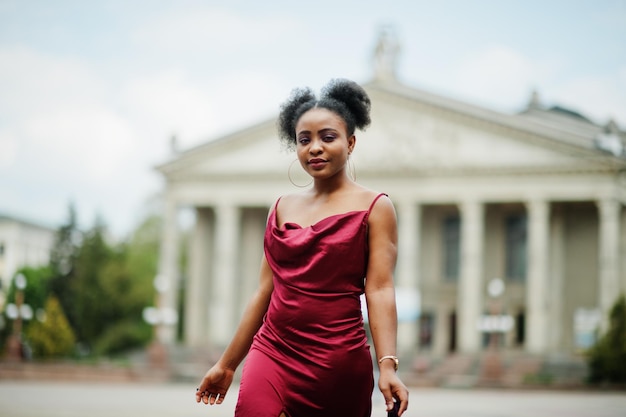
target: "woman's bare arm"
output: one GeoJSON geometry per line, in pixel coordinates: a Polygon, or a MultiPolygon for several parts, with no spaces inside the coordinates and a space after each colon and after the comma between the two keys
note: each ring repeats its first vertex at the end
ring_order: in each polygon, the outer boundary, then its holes
{"type": "MultiPolygon", "coordinates": [[[[393,205],[387,197],[381,197],[373,208],[369,218],[369,260],[366,279],[365,293],[368,310],[369,325],[377,358],[388,356],[396,356],[397,324],[397,316],[393,275],[397,257],[397,227],[395,211],[393,205]]],[[[380,372],[379,385],[389,411],[393,406],[393,398],[400,402],[399,416],[408,408],[408,390],[395,373],[395,364],[393,360],[383,360],[379,365],[380,372]]]]}
{"type": "Polygon", "coordinates": [[[206,404],[221,404],[232,382],[234,373],[247,354],[256,333],[262,324],[264,316],[268,308],[273,288],[272,272],[264,256],[263,257],[260,270],[260,281],[259,286],[247,306],[241,320],[231,341],[217,362],[206,374],[198,387],[196,395],[196,402],[202,401],[206,404]]]}

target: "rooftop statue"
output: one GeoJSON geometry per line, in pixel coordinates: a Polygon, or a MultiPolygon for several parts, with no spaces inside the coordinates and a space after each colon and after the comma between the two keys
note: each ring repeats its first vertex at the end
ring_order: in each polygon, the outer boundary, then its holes
{"type": "Polygon", "coordinates": [[[383,80],[388,81],[396,79],[398,57],[400,50],[400,46],[395,33],[391,26],[384,26],[381,31],[374,52],[374,78],[377,80],[383,80]]]}

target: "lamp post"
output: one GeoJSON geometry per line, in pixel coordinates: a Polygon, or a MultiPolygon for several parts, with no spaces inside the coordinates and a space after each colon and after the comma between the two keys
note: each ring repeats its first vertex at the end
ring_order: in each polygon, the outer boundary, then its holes
{"type": "Polygon", "coordinates": [[[489,335],[489,342],[487,350],[482,363],[482,378],[485,383],[493,384],[497,384],[501,382],[503,371],[502,363],[499,346],[499,335],[512,329],[513,321],[512,317],[502,314],[502,308],[500,299],[505,290],[505,285],[503,280],[499,278],[494,278],[488,283],[487,292],[490,298],[490,314],[483,317],[483,319],[480,324],[480,329],[489,335]]]}
{"type": "Polygon", "coordinates": [[[16,293],[15,294],[15,303],[8,303],[6,310],[6,314],[9,319],[13,320],[13,331],[7,342],[7,353],[8,359],[15,361],[20,361],[23,359],[22,342],[22,330],[23,320],[30,320],[33,316],[32,308],[24,302],[24,291],[27,285],[26,277],[20,272],[15,278],[16,293]]]}
{"type": "Polygon", "coordinates": [[[157,275],[154,280],[154,286],[156,290],[155,306],[146,307],[143,311],[143,319],[153,327],[153,340],[148,348],[148,357],[151,365],[158,368],[166,368],[168,363],[167,356],[167,351],[163,342],[163,326],[170,326],[176,324],[178,320],[178,315],[175,309],[168,307],[162,307],[162,301],[163,295],[169,288],[169,282],[166,276],[162,275],[157,275]]]}

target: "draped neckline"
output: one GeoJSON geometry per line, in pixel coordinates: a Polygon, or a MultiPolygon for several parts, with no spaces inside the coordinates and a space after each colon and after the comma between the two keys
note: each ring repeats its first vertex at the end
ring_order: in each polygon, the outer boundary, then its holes
{"type": "Polygon", "coordinates": [[[298,230],[314,229],[329,221],[334,219],[338,219],[355,215],[367,213],[369,210],[354,210],[342,213],[333,214],[325,217],[308,226],[303,226],[295,222],[286,222],[279,226],[277,215],[277,211],[278,210],[274,209],[273,218],[275,227],[280,230],[289,230],[300,229],[298,230]]]}

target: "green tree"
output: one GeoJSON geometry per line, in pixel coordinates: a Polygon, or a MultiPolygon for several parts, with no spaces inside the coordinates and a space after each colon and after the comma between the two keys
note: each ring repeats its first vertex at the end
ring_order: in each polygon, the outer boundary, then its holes
{"type": "MultiPolygon", "coordinates": [[[[19,269],[16,275],[22,273],[26,279],[27,286],[24,291],[24,302],[30,306],[34,312],[43,310],[48,293],[48,283],[52,274],[48,266],[35,268],[33,267],[24,267],[19,269]]],[[[0,319],[5,320],[5,325],[0,331],[0,346],[4,346],[7,338],[13,330],[13,323],[3,317],[0,319]]],[[[6,303],[15,303],[16,299],[15,295],[16,291],[15,280],[12,281],[7,292],[6,303]]],[[[24,328],[27,328],[32,321],[23,323],[24,328]]]]}
{"type": "Polygon", "coordinates": [[[117,353],[145,345],[151,338],[151,327],[142,320],[142,310],[153,303],[155,292],[152,283],[157,270],[158,248],[158,242],[161,222],[159,217],[149,217],[134,231],[128,243],[120,244],[100,276],[99,288],[101,288],[103,297],[108,300],[108,307],[105,315],[107,322],[111,324],[101,335],[95,348],[97,354],[117,353]]]}
{"type": "MultiPolygon", "coordinates": [[[[52,273],[48,266],[42,267],[24,267],[17,271],[25,276],[27,285],[24,291],[24,301],[32,307],[33,311],[44,308],[48,294],[48,288],[52,273]]],[[[15,282],[13,281],[9,290],[7,299],[14,303],[15,297],[15,282]]]]}
{"type": "Polygon", "coordinates": [[[135,300],[137,308],[141,305],[140,309],[135,311],[140,313],[144,306],[153,304],[155,297],[155,289],[153,283],[157,273],[158,265],[160,235],[162,223],[161,218],[157,216],[152,216],[145,219],[137,228],[133,233],[128,243],[125,247],[126,256],[125,261],[125,265],[129,274],[133,277],[134,287],[133,300],[135,300]]]}
{"type": "Polygon", "coordinates": [[[75,329],[80,318],[73,309],[74,301],[74,295],[72,287],[75,277],[75,264],[82,238],[82,233],[78,230],[76,209],[71,202],[68,207],[68,220],[57,231],[54,244],[50,254],[50,264],[51,277],[49,281],[48,293],[54,294],[59,301],[64,311],[71,326],[75,329]]]}
{"type": "Polygon", "coordinates": [[[47,358],[61,357],[70,355],[74,351],[75,341],[75,337],[72,329],[63,312],[61,305],[56,297],[52,296],[47,299],[45,306],[45,317],[43,321],[35,320],[28,328],[26,332],[26,337],[32,349],[34,357],[47,358]]]}
{"type": "Polygon", "coordinates": [[[106,239],[107,233],[104,221],[97,218],[92,228],[83,233],[78,230],[75,210],[70,206],[68,221],[58,231],[54,249],[51,254],[49,292],[58,298],[83,352],[90,352],[95,355],[118,353],[144,345],[151,339],[151,327],[142,320],[142,310],[153,303],[155,294],[153,283],[157,268],[158,248],[161,223],[160,218],[155,216],[146,218],[126,241],[113,247],[106,239]]]}
{"type": "Polygon", "coordinates": [[[115,315],[110,304],[115,300],[110,299],[102,288],[102,275],[112,258],[112,251],[104,237],[106,229],[104,223],[98,218],[94,226],[84,234],[75,259],[72,280],[70,284],[70,293],[72,297],[72,302],[69,308],[71,312],[70,317],[73,317],[72,324],[79,341],[91,348],[99,336],[111,322],[115,315]]]}
{"type": "Polygon", "coordinates": [[[591,383],[599,383],[626,384],[626,298],[622,294],[611,309],[609,317],[609,325],[607,331],[590,350],[589,355],[589,366],[590,372],[589,379],[591,383]]]}

